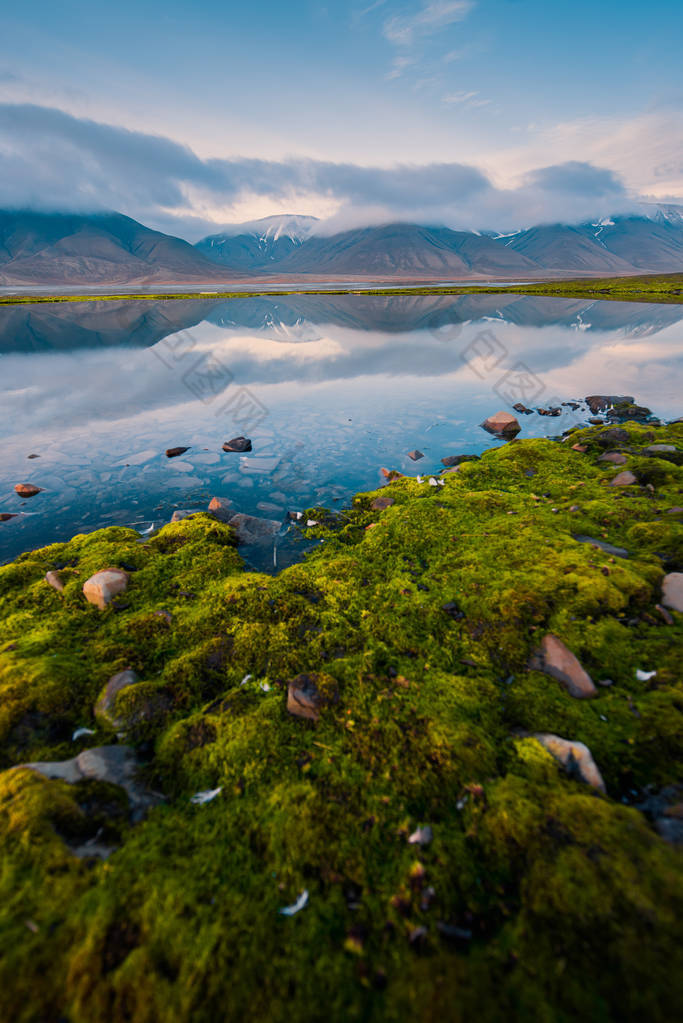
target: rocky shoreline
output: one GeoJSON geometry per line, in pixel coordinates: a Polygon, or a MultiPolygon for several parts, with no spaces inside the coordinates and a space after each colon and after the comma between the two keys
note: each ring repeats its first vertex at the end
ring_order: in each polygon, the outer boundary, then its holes
{"type": "Polygon", "coordinates": [[[683,425],[613,419],[554,440],[513,440],[470,460],[451,455],[440,478],[387,474],[386,487],[358,497],[342,515],[311,508],[302,515],[306,535],[324,541],[302,561],[273,576],[244,572],[234,527],[205,512],[180,518],[149,538],[116,526],[22,555],[0,570],[0,844],[2,849],[0,1011],[12,1021],[300,1020],[511,1019],[666,1020],[676,1017],[682,976],[683,840],[683,425]]]}

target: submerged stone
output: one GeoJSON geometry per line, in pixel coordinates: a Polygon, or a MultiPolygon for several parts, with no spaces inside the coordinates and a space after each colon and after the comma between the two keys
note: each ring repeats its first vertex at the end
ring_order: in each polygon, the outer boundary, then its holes
{"type": "Polygon", "coordinates": [[[250,546],[256,546],[270,543],[279,531],[282,523],[277,520],[266,519],[242,513],[232,515],[228,523],[235,531],[239,545],[250,546]]]}

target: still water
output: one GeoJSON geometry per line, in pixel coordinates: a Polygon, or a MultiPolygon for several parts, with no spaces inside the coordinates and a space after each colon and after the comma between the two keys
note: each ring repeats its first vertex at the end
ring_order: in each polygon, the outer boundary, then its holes
{"type": "MultiPolygon", "coordinates": [[[[302,295],[266,298],[88,302],[0,307],[0,513],[18,513],[0,526],[0,562],[32,548],[112,524],[131,526],[143,533],[167,522],[175,509],[204,509],[213,495],[231,499],[235,510],[283,521],[288,511],[319,505],[341,509],[355,492],[379,486],[382,466],[425,475],[439,470],[442,456],[480,452],[496,442],[478,426],[485,417],[520,400],[536,409],[597,393],[630,394],[665,419],[683,413],[683,306],[490,295],[447,297],[302,295]],[[247,454],[224,453],[221,445],[239,435],[249,436],[254,450],[247,454]],[[26,501],[13,492],[16,483],[33,483],[44,491],[26,501]],[[190,449],[178,458],[166,458],[166,449],[179,446],[190,449]],[[407,457],[416,448],[425,454],[417,464],[407,457]]],[[[522,436],[558,435],[577,419],[566,406],[561,417],[521,416],[522,436]]],[[[246,548],[247,562],[264,568],[272,554],[246,548]]]]}

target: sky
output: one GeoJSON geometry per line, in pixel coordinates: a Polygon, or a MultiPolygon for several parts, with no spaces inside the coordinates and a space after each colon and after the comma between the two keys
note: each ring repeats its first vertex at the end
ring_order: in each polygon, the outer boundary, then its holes
{"type": "Polygon", "coordinates": [[[0,59],[0,206],[54,209],[117,209],[153,227],[196,239],[222,225],[286,211],[322,217],[325,230],[398,219],[473,229],[511,230],[538,222],[576,222],[640,208],[640,202],[683,200],[683,77],[680,47],[683,36],[683,3],[653,0],[647,5],[626,0],[331,0],[324,2],[137,0],[104,5],[78,0],[26,0],[22,5],[4,2],[0,59]]]}

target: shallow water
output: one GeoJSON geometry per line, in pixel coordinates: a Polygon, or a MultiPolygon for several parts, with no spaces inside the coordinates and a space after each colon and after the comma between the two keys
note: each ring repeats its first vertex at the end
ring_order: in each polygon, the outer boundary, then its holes
{"type": "MultiPolygon", "coordinates": [[[[175,509],[202,509],[214,494],[230,498],[237,510],[279,519],[287,512],[319,504],[340,509],[355,492],[379,485],[381,465],[423,475],[439,470],[443,455],[479,452],[497,442],[477,425],[488,415],[520,400],[537,408],[601,392],[633,395],[662,417],[680,416],[683,378],[683,308],[677,306],[493,295],[449,297],[300,296],[287,297],[72,303],[0,307],[0,437],[4,454],[0,468],[0,511],[20,515],[0,525],[0,562],[28,549],[111,524],[131,525],[142,531],[164,524],[175,509]],[[241,434],[251,437],[254,451],[248,455],[223,453],[222,442],[241,434]],[[13,490],[20,481],[45,488],[36,498],[21,500],[13,490]],[[166,458],[166,447],[189,446],[181,458],[166,458]],[[406,454],[417,447],[426,456],[415,464],[406,454]]],[[[560,418],[521,416],[522,436],[557,435],[577,420],[567,407],[560,418]]],[[[272,564],[272,551],[245,550],[249,562],[264,569],[272,564]]]]}

